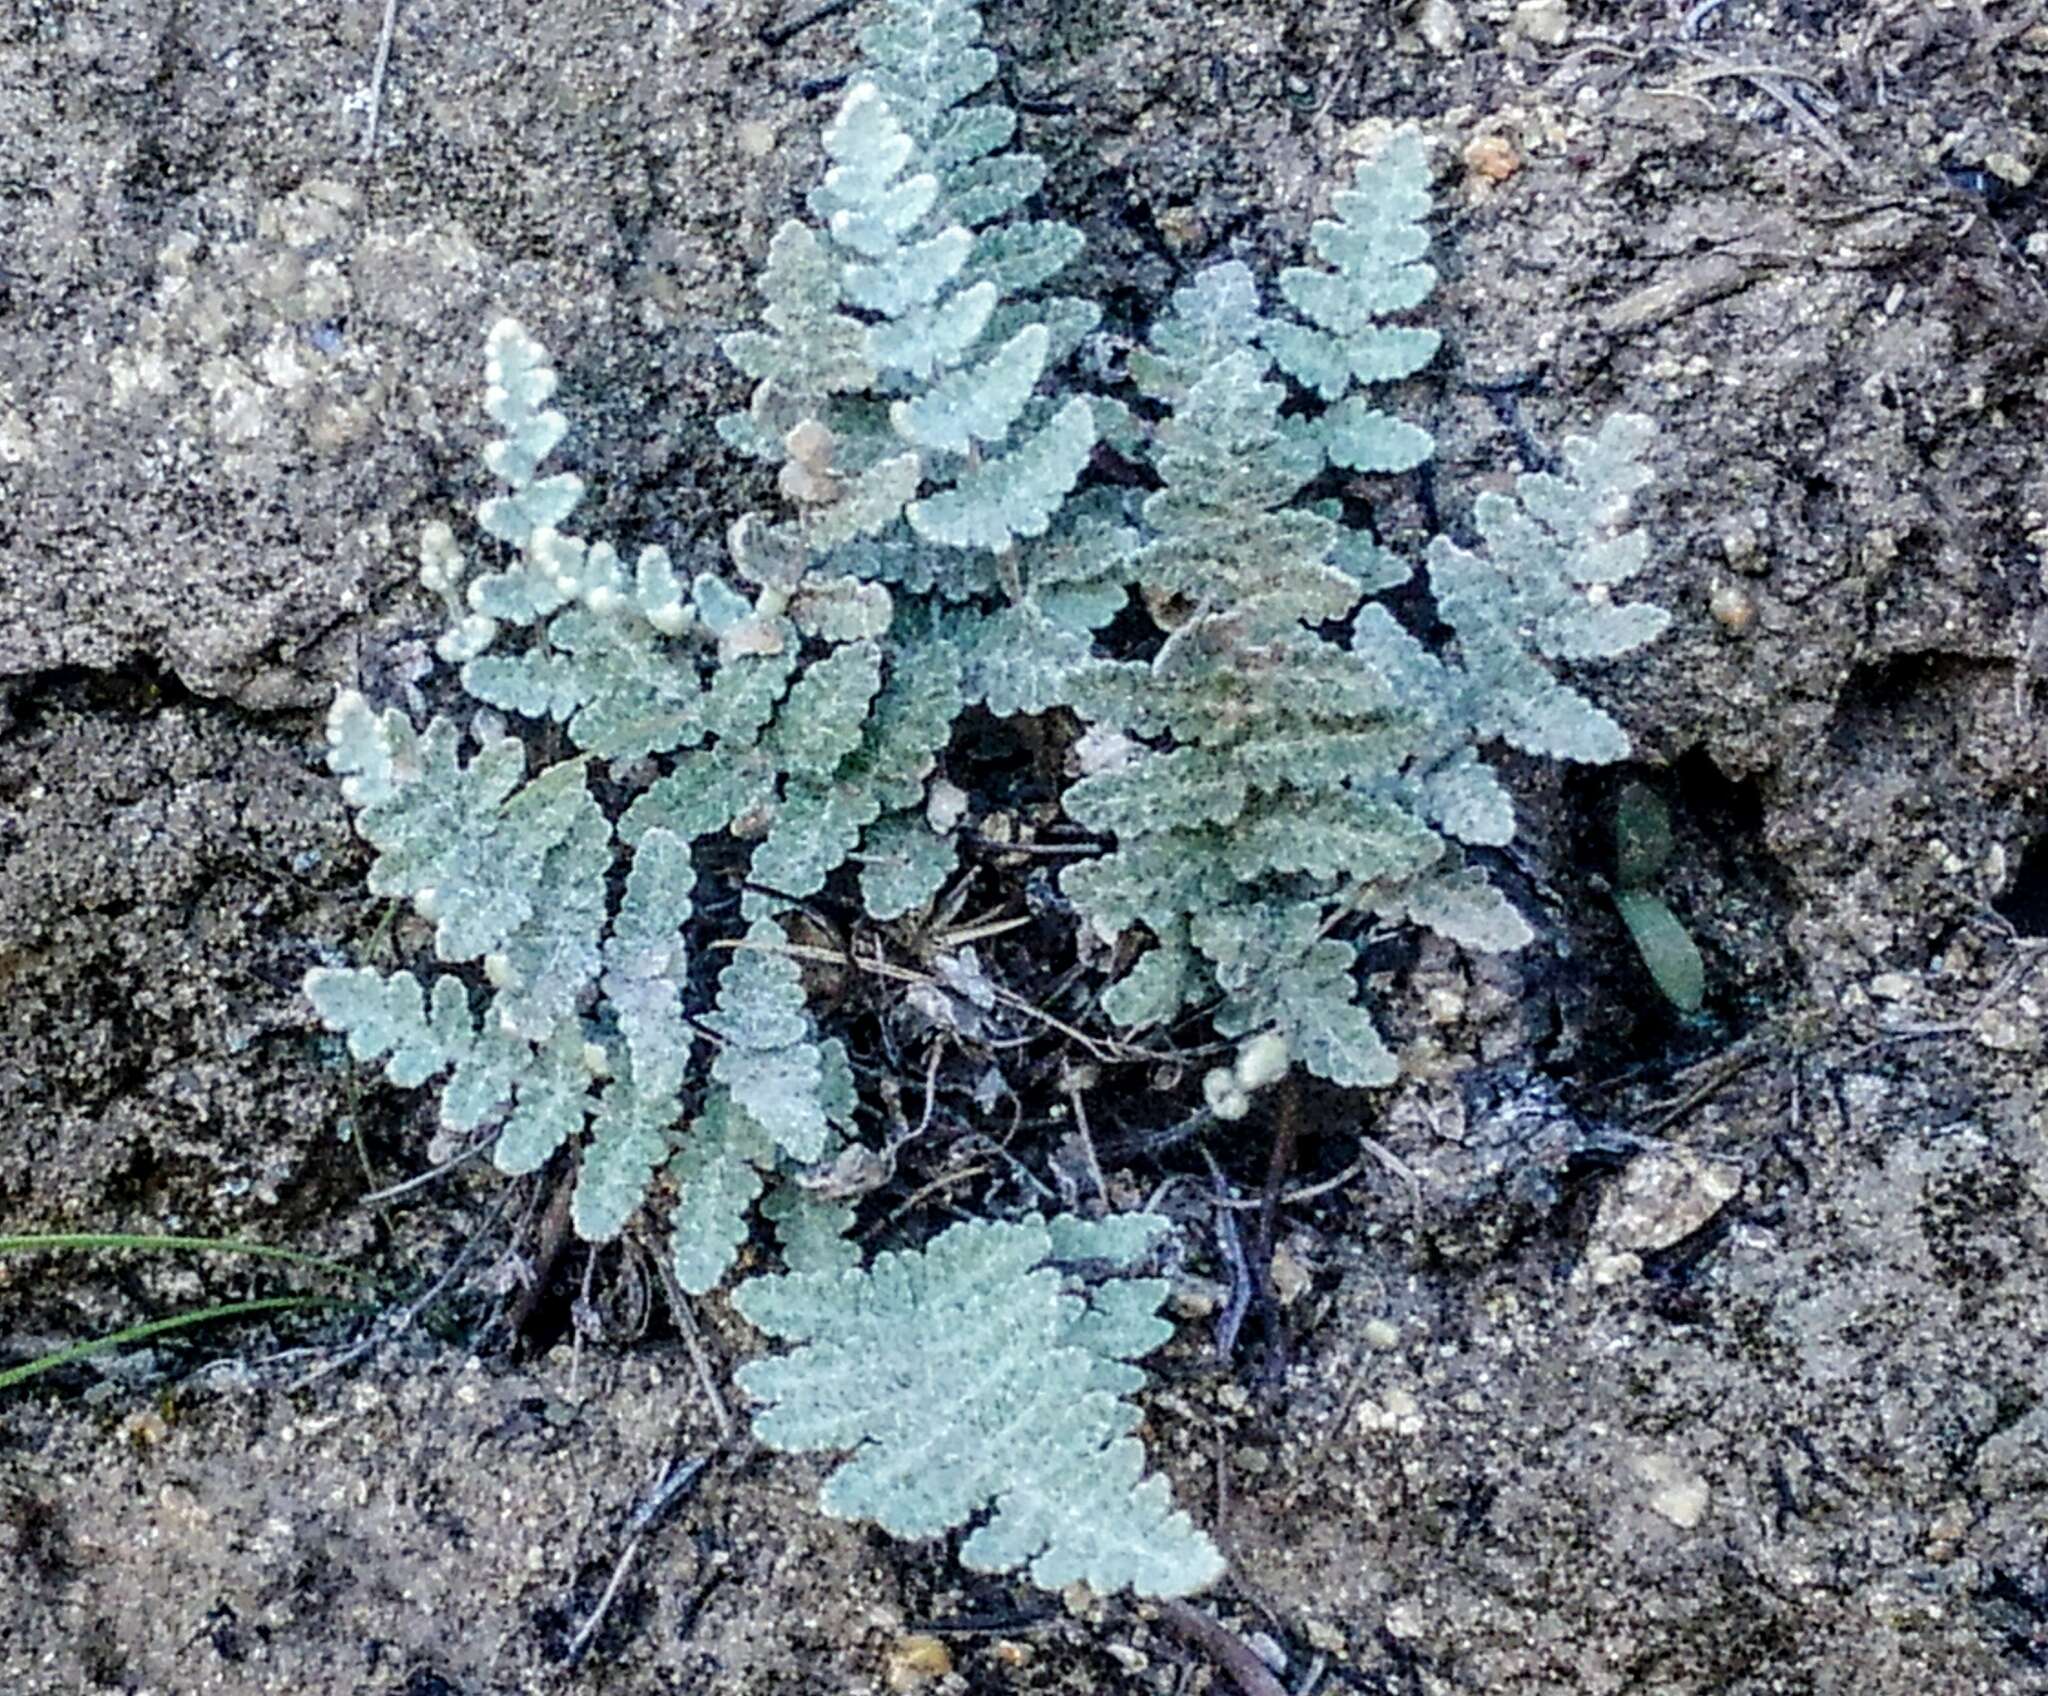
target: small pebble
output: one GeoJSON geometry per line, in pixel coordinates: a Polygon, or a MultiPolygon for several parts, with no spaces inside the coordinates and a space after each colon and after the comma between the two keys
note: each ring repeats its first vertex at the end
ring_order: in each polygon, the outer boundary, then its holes
{"type": "Polygon", "coordinates": [[[1270,1270],[1274,1294],[1281,1308],[1290,1307],[1313,1286],[1313,1273],[1289,1244],[1283,1242],[1275,1247],[1271,1255],[1270,1270]]]}
{"type": "Polygon", "coordinates": [[[1424,0],[1416,19],[1417,29],[1426,43],[1439,54],[1448,55],[1456,52],[1462,43],[1465,32],[1464,22],[1456,7],[1447,0],[1424,0]]]}
{"type": "Polygon", "coordinates": [[[1729,634],[1742,635],[1754,626],[1757,615],[1756,598],[1740,584],[1721,583],[1710,592],[1709,613],[1729,634]]]}
{"type": "Polygon", "coordinates": [[[918,1690],[953,1671],[951,1652],[941,1640],[927,1635],[907,1635],[896,1639],[888,1653],[885,1674],[887,1686],[893,1692],[908,1692],[918,1690]]]}
{"type": "Polygon", "coordinates": [[[1637,1476],[1651,1489],[1647,1504],[1656,1513],[1681,1529],[1689,1530],[1696,1527],[1705,1514],[1710,1502],[1710,1490],[1705,1480],[1674,1457],[1666,1455],[1643,1456],[1634,1463],[1637,1476]]]}
{"type": "Polygon", "coordinates": [[[1514,175],[1521,167],[1522,161],[1514,146],[1505,137],[1495,134],[1476,136],[1462,151],[1463,162],[1472,174],[1490,182],[1501,182],[1514,175]]]}
{"type": "Polygon", "coordinates": [[[1245,1634],[1244,1642],[1275,1675],[1285,1675],[1289,1665],[1288,1656],[1279,1642],[1265,1631],[1254,1630],[1245,1634]]]}
{"type": "Polygon", "coordinates": [[[1524,38],[1543,46],[1555,47],[1564,45],[1569,38],[1571,27],[1569,12],[1564,0],[1521,0],[1515,11],[1515,28],[1524,38]]]}
{"type": "Polygon", "coordinates": [[[1466,1009],[1465,997],[1456,990],[1440,986],[1431,989],[1424,995],[1424,1007],[1427,1016],[1434,1025],[1445,1026],[1456,1024],[1464,1017],[1466,1009]]]}
{"type": "Polygon", "coordinates": [[[1984,161],[1985,169],[2013,188],[2024,189],[2030,185],[2034,176],[2034,169],[2016,155],[2008,152],[1999,152],[1986,155],[1984,161]]]}

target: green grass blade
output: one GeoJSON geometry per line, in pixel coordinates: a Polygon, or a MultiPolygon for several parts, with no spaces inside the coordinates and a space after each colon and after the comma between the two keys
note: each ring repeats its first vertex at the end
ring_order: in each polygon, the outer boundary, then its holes
{"type": "Polygon", "coordinates": [[[355,1307],[361,1305],[325,1296],[292,1295],[223,1303],[132,1326],[60,1349],[0,1372],[0,1392],[43,1373],[106,1350],[210,1322],[259,1313],[318,1307],[355,1307]]]}
{"type": "Polygon", "coordinates": [[[68,1233],[0,1236],[0,1254],[45,1251],[80,1251],[122,1249],[160,1252],[221,1253],[278,1260],[303,1265],[352,1280],[368,1280],[369,1274],[336,1261],[290,1249],[229,1239],[122,1233],[68,1233]]]}

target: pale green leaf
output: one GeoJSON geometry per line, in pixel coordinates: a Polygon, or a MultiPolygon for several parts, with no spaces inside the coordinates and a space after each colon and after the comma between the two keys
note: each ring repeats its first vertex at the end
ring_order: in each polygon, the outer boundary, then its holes
{"type": "Polygon", "coordinates": [[[668,1155],[671,1129],[678,1115],[678,1104],[672,1093],[650,1093],[616,1079],[606,1087],[591,1125],[591,1139],[583,1151],[572,1199],[571,1218],[579,1240],[602,1243],[616,1238],[644,1200],[656,1169],[668,1155]]]}
{"type": "Polygon", "coordinates": [[[1697,944],[1666,903],[1656,895],[1638,888],[1614,892],[1616,906],[1643,960],[1661,992],[1683,1013],[1697,1013],[1705,1002],[1705,966],[1697,944]]]}
{"type": "Polygon", "coordinates": [[[985,360],[951,373],[910,401],[894,402],[890,416],[898,433],[914,445],[927,450],[965,452],[973,441],[992,443],[1002,440],[1033,390],[1045,363],[1048,336],[1043,324],[1025,326],[985,360]]]}
{"type": "Polygon", "coordinates": [[[741,1385],[761,1403],[755,1433],[774,1448],[853,1450],[825,1486],[824,1506],[837,1516],[872,1519],[899,1537],[930,1536],[984,1513],[991,1515],[963,1547],[963,1559],[984,1570],[1026,1569],[1041,1586],[1083,1581],[1104,1593],[1129,1587],[1147,1595],[1184,1595],[1213,1581],[1223,1568],[1215,1549],[1143,1472],[1143,1453],[1130,1435],[1138,1414],[1117,1392],[1131,1383],[1123,1357],[1159,1340],[1160,1330],[1135,1323],[1167,1293],[1163,1282],[1146,1282],[1135,1300],[1108,1299],[1101,1308],[1052,1266],[1054,1240],[1042,1222],[955,1225],[921,1251],[882,1254],[870,1270],[808,1273],[751,1280],[734,1297],[745,1317],[795,1346],[790,1353],[741,1368],[741,1385]]]}
{"type": "Polygon", "coordinates": [[[1468,868],[1422,878],[1400,890],[1400,905],[1408,920],[1471,950],[1493,953],[1514,951],[1528,945],[1535,936],[1526,921],[1479,870],[1468,868]]]}
{"type": "Polygon", "coordinates": [[[1088,402],[1079,396],[1068,401],[1049,423],[1011,452],[989,460],[964,474],[952,488],[908,506],[907,516],[920,537],[952,547],[1000,551],[1018,537],[1040,535],[1084,468],[1095,440],[1088,402]]]}
{"type": "Polygon", "coordinates": [[[886,815],[870,825],[861,841],[860,885],[864,907],[871,919],[887,922],[923,908],[935,897],[957,865],[957,841],[934,831],[919,812],[905,811],[886,815]]]}

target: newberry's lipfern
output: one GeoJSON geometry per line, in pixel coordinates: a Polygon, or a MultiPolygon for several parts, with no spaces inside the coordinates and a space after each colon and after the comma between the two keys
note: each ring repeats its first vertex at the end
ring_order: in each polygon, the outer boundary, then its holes
{"type": "Polygon", "coordinates": [[[573,530],[583,482],[547,464],[567,434],[548,351],[510,319],[487,338],[488,469],[504,486],[476,514],[490,557],[476,565],[446,525],[422,538],[419,578],[450,614],[438,647],[470,703],[425,725],[345,690],[328,716],[328,757],[372,852],[369,888],[423,920],[432,961],[413,971],[322,965],[305,982],[319,1016],[398,1086],[434,1085],[449,1128],[495,1131],[495,1163],[514,1174],[573,1159],[576,1230],[605,1242],[657,1203],[677,1286],[696,1295],[727,1283],[762,1218],[784,1270],[739,1281],[735,1305],[788,1351],[741,1369],[768,1444],[843,1453],[824,1505],[913,1537],[969,1526],[961,1557],[976,1568],[1176,1596],[1216,1577],[1217,1551],[1143,1470],[1134,1362],[1167,1339],[1161,1280],[1141,1275],[1170,1229],[1151,1215],[973,1220],[863,1256],[841,1170],[888,1153],[863,1144],[863,1029],[812,1007],[791,915],[819,902],[872,927],[929,909],[957,864],[933,786],[965,706],[1007,716],[1073,706],[1093,723],[1066,811],[1111,844],[1062,880],[1087,925],[1137,952],[1103,1003],[1127,1027],[1205,1012],[1239,1052],[1206,1086],[1225,1119],[1297,1062],[1343,1085],[1385,1084],[1396,1068],[1356,982],[1361,924],[1423,925],[1476,948],[1514,947],[1528,930],[1465,852],[1508,841],[1514,811],[1483,755],[1495,742],[1576,760],[1620,757],[1621,730],[1556,674],[1555,662],[1619,655],[1655,634],[1663,615],[1611,599],[1645,555],[1624,521],[1647,431],[1623,418],[1473,508],[1474,536],[1430,545],[1427,586],[1450,646],[1425,646],[1381,598],[1412,569],[1315,486],[1323,477],[1410,470],[1432,443],[1373,397],[1434,355],[1435,334],[1403,320],[1428,295],[1426,170],[1412,136],[1360,171],[1269,310],[1244,266],[1211,267],[1179,292],[1130,366],[1143,415],[1077,389],[1067,366],[1098,314],[1055,288],[1081,238],[1027,210],[1046,173],[996,98],[978,14],[961,0],[884,0],[825,133],[824,179],[767,247],[760,323],[723,343],[752,392],[719,431],[774,472],[775,498],[729,526],[722,561],[622,554],[573,530]],[[1145,475],[1085,486],[1104,433],[1145,475]],[[1155,628],[1106,658],[1100,633],[1134,634],[1141,603],[1155,628]]]}
{"type": "MultiPolygon", "coordinates": [[[[1079,704],[1096,725],[1094,770],[1066,792],[1068,813],[1117,839],[1113,853],[1067,872],[1064,886],[1106,941],[1140,930],[1151,942],[1104,1002],[1122,1023],[1146,1026],[1207,1005],[1221,1034],[1277,1044],[1318,1075],[1351,1087],[1391,1083],[1396,1063],[1359,996],[1351,931],[1361,919],[1424,926],[1476,950],[1514,949],[1532,933],[1462,849],[1508,842],[1514,811],[1481,753],[1494,740],[1561,758],[1609,762],[1628,747],[1616,724],[1553,673],[1551,660],[1617,656],[1651,639],[1667,620],[1657,608],[1613,605],[1609,592],[1643,565],[1643,537],[1622,527],[1629,497],[1642,486],[1647,425],[1627,417],[1565,447],[1565,474],[1524,474],[1513,496],[1484,496],[1474,510],[1482,551],[1439,538],[1428,552],[1430,590],[1456,641],[1443,653],[1429,651],[1376,597],[1409,579],[1411,567],[1328,502],[1302,498],[1326,467],[1383,473],[1413,468],[1433,450],[1430,436],[1370,401],[1371,386],[1417,371],[1436,351],[1435,333],[1387,321],[1423,301],[1436,280],[1426,262],[1427,166],[1412,132],[1363,167],[1311,240],[1326,265],[1284,271],[1280,293],[1300,316],[1266,316],[1251,272],[1236,262],[1211,267],[1178,293],[1132,374],[1165,413],[1152,438],[1160,489],[1143,503],[1147,538],[1133,565],[1162,638],[1152,658],[1090,668],[1079,704]],[[1309,392],[1292,408],[1285,372],[1309,392]]],[[[1244,1061],[1208,1075],[1209,1105],[1227,1119],[1246,1111],[1249,1082],[1272,1066],[1244,1061]]]]}
{"type": "Polygon", "coordinates": [[[838,1490],[831,1503],[922,1535],[990,1505],[998,1516],[969,1546],[979,1565],[1165,1592],[1208,1582],[1215,1552],[1144,1475],[1124,1394],[1139,1381],[1128,1361],[1163,1341],[1157,1282],[1098,1276],[1141,1255],[1164,1224],[991,1226],[859,1269],[849,1206],[809,1179],[846,1149],[858,1109],[847,1049],[817,1030],[782,918],[858,856],[863,905],[884,920],[926,903],[952,866],[952,847],[924,820],[926,789],[965,698],[1045,689],[1013,644],[998,688],[975,684],[976,617],[997,608],[1059,628],[1067,661],[1122,596],[1094,582],[1128,542],[1099,504],[1057,524],[1095,439],[1090,403],[1045,381],[1094,321],[1093,309],[1041,290],[1079,247],[1071,229],[1015,215],[1044,173],[1032,156],[1004,151],[1016,120],[999,104],[963,105],[993,74],[972,10],[942,2],[893,6],[865,38],[867,61],[826,134],[830,167],[804,221],[777,232],[762,282],[765,328],[730,337],[727,352],[756,383],[750,408],[722,424],[728,439],[775,462],[783,512],[746,514],[731,527],[729,568],[681,571],[659,547],[628,560],[570,529],[584,485],[545,464],[567,434],[549,354],[509,319],[489,335],[486,410],[502,431],[484,457],[507,490],[478,509],[479,528],[505,552],[477,571],[444,525],[423,538],[420,578],[452,615],[439,645],[477,710],[425,726],[344,690],[328,717],[329,760],[372,848],[371,891],[408,904],[432,927],[432,972],[318,967],[305,986],[322,1019],[400,1086],[440,1082],[441,1118],[453,1129],[496,1127],[495,1163],[516,1174],[575,1150],[575,1228],[593,1242],[617,1236],[658,1188],[668,1199],[673,1273],[694,1294],[726,1279],[760,1202],[789,1272],[744,1286],[766,1327],[814,1341],[760,1380],[770,1439],[799,1447],[817,1432],[818,1365],[857,1337],[863,1372],[876,1363],[858,1316],[886,1312],[903,1348],[947,1351],[944,1382],[889,1368],[864,1421],[833,1426],[836,1442],[885,1448],[930,1423],[990,1443],[972,1482],[952,1478],[922,1500],[838,1490]],[[1087,1476],[1086,1512],[1116,1517],[1119,1535],[1085,1535],[1066,1519],[1065,1482],[1087,1476]],[[573,752],[536,771],[520,723],[559,725],[573,752]],[[825,1292],[816,1333],[802,1330],[804,1289],[825,1292]],[[1010,1403],[1028,1387],[1044,1414],[1020,1424],[1010,1403]],[[1025,585],[1066,590],[1046,614],[1025,585]]]}

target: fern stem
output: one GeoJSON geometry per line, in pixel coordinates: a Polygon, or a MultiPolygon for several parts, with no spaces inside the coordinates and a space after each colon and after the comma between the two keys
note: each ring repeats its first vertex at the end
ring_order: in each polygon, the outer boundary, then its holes
{"type": "Polygon", "coordinates": [[[1276,1397],[1286,1373],[1288,1346],[1287,1326],[1272,1274],[1278,1212],[1282,1194],[1295,1167],[1299,1137],[1301,1087],[1299,1071],[1290,1070],[1272,1089],[1273,1142],[1259,1212],[1252,1264],[1260,1299],[1266,1344],[1264,1368],[1265,1393],[1276,1397]]]}
{"type": "Polygon", "coordinates": [[[1272,1259],[1279,1204],[1288,1179],[1294,1168],[1299,1137],[1300,1101],[1299,1075],[1290,1070],[1273,1089],[1271,1118],[1273,1137],[1265,1182],[1259,1205],[1255,1255],[1259,1278],[1267,1297],[1271,1298],[1270,1264],[1272,1259]]]}

